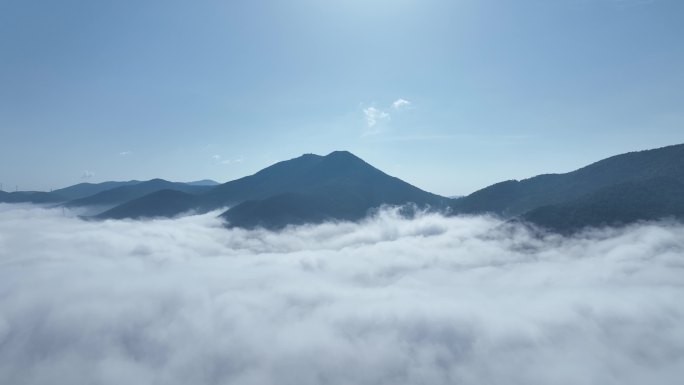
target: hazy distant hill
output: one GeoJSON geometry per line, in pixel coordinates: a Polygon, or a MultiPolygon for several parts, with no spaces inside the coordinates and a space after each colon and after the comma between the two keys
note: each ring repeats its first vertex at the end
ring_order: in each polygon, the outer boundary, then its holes
{"type": "Polygon", "coordinates": [[[170,189],[187,193],[194,194],[200,193],[208,190],[212,186],[202,185],[191,185],[184,183],[167,181],[162,179],[153,179],[148,181],[136,183],[137,184],[126,185],[103,191],[87,197],[70,201],[64,204],[69,207],[94,206],[102,206],[119,204],[133,200],[154,192],[166,189],[170,189]]]}
{"type": "Polygon", "coordinates": [[[10,192],[0,191],[0,203],[32,203],[36,204],[53,203],[61,202],[66,199],[62,196],[53,192],[26,191],[10,192]]]}
{"type": "Polygon", "coordinates": [[[99,183],[81,183],[61,189],[55,190],[52,192],[64,198],[64,200],[75,200],[96,194],[108,190],[119,187],[138,184],[142,182],[136,180],[129,181],[111,181],[99,183]]]}
{"type": "Polygon", "coordinates": [[[213,180],[208,179],[204,179],[202,180],[189,182],[185,182],[186,185],[197,186],[215,186],[220,184],[220,183],[213,180]]]}
{"type": "Polygon", "coordinates": [[[86,183],[81,183],[68,187],[55,190],[51,192],[31,191],[5,192],[0,190],[0,202],[9,203],[58,203],[82,198],[102,192],[111,189],[123,186],[138,184],[141,181],[131,180],[133,181],[118,182],[86,183]]]}
{"type": "Polygon", "coordinates": [[[628,182],[640,182],[659,177],[664,177],[684,180],[684,146],[682,144],[651,150],[628,153],[611,157],[566,174],[546,174],[519,181],[513,180],[498,183],[453,201],[452,207],[455,213],[492,213],[508,217],[520,215],[539,207],[573,201],[583,196],[607,187],[628,182]]]}
{"type": "MultiPolygon", "coordinates": [[[[365,215],[368,209],[385,204],[401,204],[409,202],[436,207],[447,207],[448,199],[424,191],[380,171],[348,152],[338,151],[325,156],[307,154],[297,158],[277,163],[250,176],[222,184],[196,196],[177,197],[166,209],[167,215],[175,215],[190,209],[205,211],[233,205],[238,205],[223,215],[236,224],[257,223],[266,227],[280,226],[285,223],[302,223],[327,219],[357,219],[365,215]],[[278,210],[267,209],[279,202],[278,210]],[[248,201],[243,207],[238,204],[248,201]],[[286,218],[296,218],[289,222],[286,218]],[[244,215],[250,212],[249,219],[244,215]]],[[[157,216],[150,210],[146,210],[144,203],[131,201],[127,207],[117,208],[116,214],[134,218],[157,216]]],[[[140,199],[155,199],[149,196],[140,199]]],[[[101,217],[110,217],[108,212],[101,217]]]]}
{"type": "Polygon", "coordinates": [[[81,183],[49,192],[35,191],[24,191],[10,192],[0,191],[0,203],[52,203],[69,202],[65,205],[69,207],[119,204],[155,191],[168,188],[191,193],[197,193],[205,191],[210,187],[218,185],[218,182],[207,179],[184,183],[170,182],[159,179],[143,182],[137,180],[125,181],[110,181],[99,183],[81,183]],[[142,184],[139,188],[129,187],[142,184]]]}

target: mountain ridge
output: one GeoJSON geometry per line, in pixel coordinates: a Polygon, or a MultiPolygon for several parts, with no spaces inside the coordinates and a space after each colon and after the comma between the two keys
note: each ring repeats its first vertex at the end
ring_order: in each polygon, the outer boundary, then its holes
{"type": "Polygon", "coordinates": [[[307,154],[271,165],[253,174],[220,184],[209,180],[185,183],[154,179],[148,181],[106,182],[99,184],[81,184],[50,192],[0,192],[0,201],[46,203],[66,199],[56,192],[72,196],[100,189],[99,193],[66,202],[67,206],[109,204],[114,207],[95,216],[100,219],[171,217],[190,212],[201,213],[228,207],[220,216],[231,227],[279,229],[286,226],[329,221],[358,221],[379,207],[413,205],[421,209],[440,212],[446,215],[479,214],[492,214],[505,219],[525,222],[560,233],[572,233],[585,227],[618,226],[640,221],[668,218],[684,219],[684,143],[664,147],[615,155],[566,173],[544,174],[520,180],[507,180],[486,187],[466,196],[452,199],[430,193],[381,171],[348,151],[335,151],[325,155],[307,154]]]}
{"type": "Polygon", "coordinates": [[[653,149],[630,152],[609,157],[567,173],[559,174],[543,174],[521,180],[508,180],[491,185],[455,201],[451,208],[457,213],[491,213],[508,218],[516,216],[538,207],[555,204],[574,199],[603,187],[614,184],[641,180],[659,176],[684,178],[684,143],[653,149]]]}
{"type": "MultiPolygon", "coordinates": [[[[339,204],[345,203],[354,213],[354,218],[374,206],[386,203],[414,203],[423,205],[448,206],[448,199],[425,191],[384,173],[347,151],[336,151],[324,156],[309,154],[276,163],[251,175],[224,183],[194,197],[177,198],[167,212],[171,215],[176,215],[189,210],[204,212],[221,208],[235,206],[251,200],[250,205],[269,204],[275,196],[284,195],[300,203],[302,196],[308,196],[311,203],[330,199],[323,196],[337,196],[337,200],[331,200],[339,204]],[[384,188],[383,184],[391,185],[393,188],[384,188]]],[[[127,214],[131,218],[151,217],[153,213],[138,209],[143,206],[134,202],[129,207],[136,207],[127,214]]],[[[307,218],[300,204],[299,212],[288,215],[307,218]]],[[[327,212],[335,217],[341,217],[340,211],[329,208],[327,212]]],[[[267,218],[260,218],[258,223],[268,223],[267,218]]],[[[125,209],[117,209],[116,214],[121,216],[125,209]]],[[[232,214],[225,214],[223,218],[229,218],[232,214]]],[[[101,217],[106,218],[108,215],[106,211],[101,217]]],[[[265,210],[255,210],[261,213],[265,214],[265,210]]],[[[243,208],[236,212],[244,212],[243,208]]]]}
{"type": "Polygon", "coordinates": [[[172,182],[158,178],[137,183],[124,185],[103,191],[84,198],[69,201],[65,203],[65,207],[99,206],[121,204],[131,200],[136,199],[157,191],[171,189],[188,193],[199,193],[208,190],[212,186],[202,185],[191,185],[180,182],[172,182]]]}

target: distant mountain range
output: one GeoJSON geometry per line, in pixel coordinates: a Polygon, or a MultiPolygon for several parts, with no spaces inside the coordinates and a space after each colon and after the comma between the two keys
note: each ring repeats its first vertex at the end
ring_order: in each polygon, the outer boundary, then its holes
{"type": "Polygon", "coordinates": [[[84,198],[109,190],[125,186],[129,186],[137,184],[142,182],[135,180],[119,182],[112,181],[94,184],[92,183],[81,183],[61,189],[55,190],[52,192],[57,196],[70,201],[84,198]]]}
{"type": "Polygon", "coordinates": [[[450,203],[449,199],[429,193],[382,172],[347,151],[337,151],[325,156],[307,154],[297,158],[277,163],[252,175],[222,184],[197,194],[179,194],[162,191],[138,198],[100,214],[98,218],[134,218],[177,215],[188,211],[205,212],[226,207],[232,207],[222,215],[231,226],[276,228],[291,224],[316,223],[327,220],[357,220],[366,216],[368,210],[385,204],[396,205],[411,203],[427,208],[446,209],[450,203]]]}
{"type": "Polygon", "coordinates": [[[249,228],[260,227],[275,229],[294,224],[318,223],[330,220],[360,220],[377,207],[412,204],[416,208],[441,212],[449,215],[490,214],[506,219],[529,222],[557,232],[571,233],[588,226],[622,225],[638,221],[670,218],[679,220],[684,219],[684,144],[617,155],[565,174],[546,174],[519,181],[511,180],[492,185],[464,197],[448,198],[429,193],[380,171],[349,152],[337,151],[324,156],[309,154],[275,164],[249,176],[221,184],[208,180],[186,183],[171,182],[159,179],[146,181],[108,182],[96,184],[84,183],[49,192],[0,192],[0,202],[59,203],[69,207],[99,207],[109,208],[94,217],[101,219],[171,217],[187,213],[201,213],[228,207],[221,215],[229,226],[249,228]]]}
{"type": "Polygon", "coordinates": [[[0,203],[62,203],[66,206],[72,207],[120,203],[161,189],[168,188],[183,190],[202,191],[220,183],[208,179],[190,182],[171,182],[160,179],[153,179],[148,181],[133,180],[129,181],[110,181],[99,183],[81,183],[49,192],[33,191],[24,191],[10,192],[0,191],[0,203]]]}
{"type": "Polygon", "coordinates": [[[59,195],[51,192],[29,191],[22,191],[10,192],[0,191],[0,203],[29,203],[40,204],[61,202],[65,200],[65,197],[59,195]]]}
{"type": "Polygon", "coordinates": [[[126,184],[99,192],[89,196],[69,201],[65,205],[69,207],[96,206],[118,205],[144,196],[162,190],[169,189],[194,194],[203,192],[208,190],[213,187],[208,185],[171,182],[161,179],[152,179],[152,180],[130,184],[126,184]]]}

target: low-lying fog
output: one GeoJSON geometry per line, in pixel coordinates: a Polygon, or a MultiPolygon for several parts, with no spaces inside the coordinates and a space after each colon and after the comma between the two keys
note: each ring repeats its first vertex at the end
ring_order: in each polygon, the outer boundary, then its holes
{"type": "Polygon", "coordinates": [[[224,229],[214,213],[171,220],[85,222],[55,209],[0,204],[0,384],[375,384],[623,384],[680,384],[684,375],[684,226],[666,223],[644,224],[619,230],[593,231],[571,238],[548,235],[536,238],[524,228],[486,217],[450,218],[428,214],[405,220],[389,209],[361,224],[326,224],[274,232],[224,229]]]}

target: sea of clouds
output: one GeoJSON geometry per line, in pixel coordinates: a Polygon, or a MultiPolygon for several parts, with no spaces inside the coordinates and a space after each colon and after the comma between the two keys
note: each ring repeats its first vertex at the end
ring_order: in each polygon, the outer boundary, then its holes
{"type": "Polygon", "coordinates": [[[598,384],[680,384],[684,375],[684,226],[672,223],[641,224],[621,229],[596,230],[569,237],[546,235],[487,217],[445,217],[427,213],[408,220],[388,209],[360,224],[334,223],[293,228],[280,231],[225,229],[215,213],[172,219],[140,221],[84,221],[63,210],[16,205],[0,205],[0,384],[374,384],[598,384]]]}

